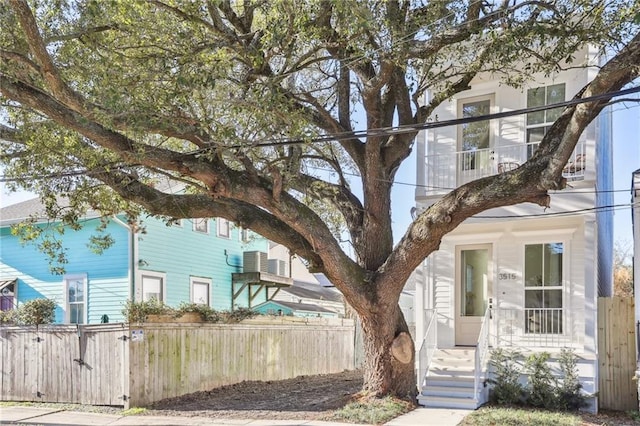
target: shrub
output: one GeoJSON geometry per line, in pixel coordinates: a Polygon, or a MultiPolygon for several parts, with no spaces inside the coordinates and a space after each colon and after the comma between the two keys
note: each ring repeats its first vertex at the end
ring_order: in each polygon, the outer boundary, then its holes
{"type": "Polygon", "coordinates": [[[221,316],[219,312],[207,305],[194,303],[189,303],[181,302],[176,310],[176,316],[179,316],[185,313],[198,313],[204,321],[213,323],[220,322],[221,316]]]}
{"type": "Polygon", "coordinates": [[[249,308],[242,307],[238,307],[233,310],[229,311],[224,311],[221,313],[222,317],[222,321],[226,323],[236,323],[246,319],[252,318],[259,315],[259,313],[249,308]]]}
{"type": "Polygon", "coordinates": [[[520,384],[519,379],[521,372],[516,360],[521,354],[516,351],[509,351],[499,348],[492,351],[489,363],[495,368],[495,379],[487,380],[494,386],[490,395],[491,401],[498,404],[512,405],[521,403],[523,398],[524,390],[523,386],[520,384]]]}
{"type": "Polygon", "coordinates": [[[554,392],[556,385],[556,380],[551,371],[548,362],[550,354],[546,352],[533,354],[528,357],[526,361],[526,368],[529,375],[527,390],[527,402],[534,407],[543,407],[548,409],[552,409],[557,407],[556,393],[554,392]]]}
{"type": "Polygon", "coordinates": [[[54,322],[55,318],[55,314],[56,302],[50,299],[40,298],[42,299],[36,299],[30,300],[20,305],[14,314],[16,323],[22,325],[35,325],[50,324],[54,322]]]}
{"type": "Polygon", "coordinates": [[[575,354],[572,350],[563,348],[560,355],[559,362],[563,377],[556,389],[556,397],[559,408],[566,410],[576,410],[587,405],[586,398],[581,392],[582,386],[580,382],[577,367],[577,358],[575,354]]]}
{"type": "Polygon", "coordinates": [[[17,319],[16,316],[16,310],[10,310],[6,311],[0,311],[0,324],[10,325],[15,324],[17,319]]]}
{"type": "Polygon", "coordinates": [[[174,314],[174,310],[163,302],[153,298],[148,301],[127,301],[122,311],[122,313],[128,323],[141,323],[146,321],[148,315],[174,314]]]}

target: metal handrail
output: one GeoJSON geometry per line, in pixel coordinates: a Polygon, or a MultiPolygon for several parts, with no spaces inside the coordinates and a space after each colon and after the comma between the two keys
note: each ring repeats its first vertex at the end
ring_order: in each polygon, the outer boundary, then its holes
{"type": "Polygon", "coordinates": [[[437,313],[435,309],[425,310],[425,315],[431,315],[428,319],[425,333],[419,352],[418,380],[420,384],[423,384],[429,369],[437,344],[437,328],[436,323],[437,313]]]}
{"type": "Polygon", "coordinates": [[[479,402],[480,386],[483,381],[485,373],[485,367],[489,350],[489,321],[491,317],[491,308],[488,307],[482,320],[480,332],[475,352],[474,384],[474,395],[479,402]]]}

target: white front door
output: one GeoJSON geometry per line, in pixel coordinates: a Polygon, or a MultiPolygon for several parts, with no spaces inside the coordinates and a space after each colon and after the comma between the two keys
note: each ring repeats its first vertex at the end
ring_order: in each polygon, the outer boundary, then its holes
{"type": "Polygon", "coordinates": [[[476,346],[480,331],[481,323],[489,303],[492,286],[492,247],[490,243],[480,245],[473,245],[457,246],[456,251],[456,283],[455,298],[456,302],[455,313],[455,344],[459,346],[476,346]]]}

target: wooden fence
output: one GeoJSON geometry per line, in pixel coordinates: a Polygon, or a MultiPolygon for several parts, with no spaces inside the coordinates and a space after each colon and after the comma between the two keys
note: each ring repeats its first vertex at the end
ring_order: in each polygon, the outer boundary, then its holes
{"type": "Polygon", "coordinates": [[[634,303],[633,298],[612,297],[614,298],[598,298],[598,305],[599,392],[599,408],[617,410],[638,410],[638,397],[636,383],[631,379],[635,376],[636,364],[634,314],[634,303]]]}
{"type": "Polygon", "coordinates": [[[239,324],[220,325],[212,324],[148,324],[130,325],[119,324],[75,326],[61,325],[42,327],[0,327],[1,361],[0,399],[5,400],[79,403],[100,405],[145,406],[159,400],[247,380],[280,380],[305,375],[334,373],[354,368],[354,325],[352,320],[330,319],[294,319],[284,317],[273,319],[247,320],[239,324]]]}

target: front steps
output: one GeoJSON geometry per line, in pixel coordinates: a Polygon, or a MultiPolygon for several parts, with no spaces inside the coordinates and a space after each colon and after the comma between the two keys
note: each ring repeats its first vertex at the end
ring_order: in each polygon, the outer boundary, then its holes
{"type": "Polygon", "coordinates": [[[418,398],[418,403],[424,407],[469,409],[475,409],[483,402],[474,397],[474,380],[475,348],[455,348],[453,349],[439,349],[435,352],[421,392],[418,398]]]}

